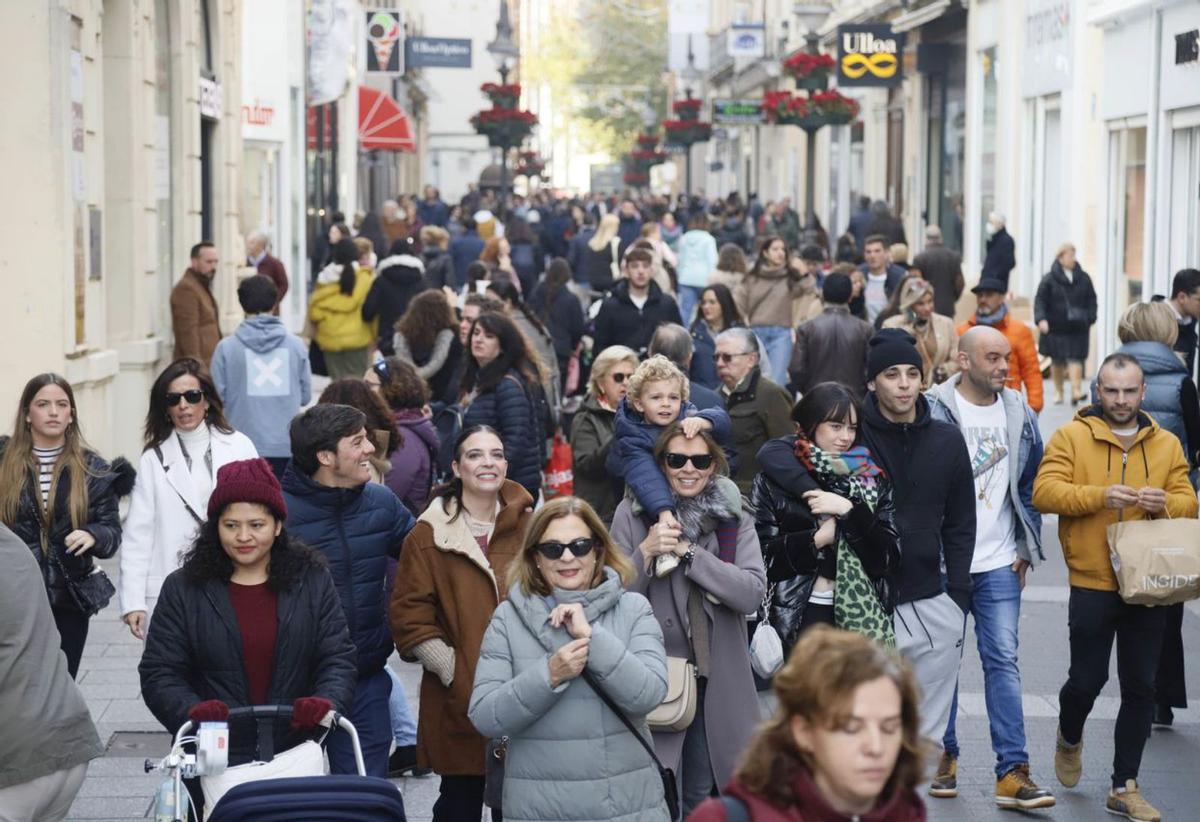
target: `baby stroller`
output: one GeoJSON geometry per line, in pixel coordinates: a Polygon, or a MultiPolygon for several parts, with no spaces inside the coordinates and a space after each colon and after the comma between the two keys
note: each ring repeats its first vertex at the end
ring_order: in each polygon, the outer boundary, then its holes
{"type": "MultiPolygon", "coordinates": [[[[229,788],[206,813],[207,822],[365,822],[405,822],[404,804],[399,789],[385,779],[366,776],[357,731],[347,719],[332,710],[320,724],[332,730],[337,729],[350,734],[359,775],[290,776],[285,778],[253,778],[229,788]]],[[[206,727],[191,735],[193,723],[186,721],[176,734],[171,752],[159,764],[146,760],[146,771],[163,771],[172,775],[161,791],[156,819],[188,822],[197,818],[183,783],[184,778],[199,777],[212,779],[223,773],[229,734],[216,740],[206,737],[206,727]],[[196,754],[185,753],[184,744],[198,742],[196,754]],[[164,805],[172,811],[163,814],[164,805]]],[[[230,721],[254,719],[258,730],[258,759],[270,762],[273,758],[273,734],[276,721],[290,719],[291,706],[255,706],[230,710],[230,721]]]]}

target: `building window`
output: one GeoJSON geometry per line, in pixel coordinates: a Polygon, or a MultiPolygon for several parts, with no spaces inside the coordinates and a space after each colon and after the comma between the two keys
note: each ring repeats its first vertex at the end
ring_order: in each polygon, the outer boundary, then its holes
{"type": "Polygon", "coordinates": [[[904,212],[903,185],[904,130],[904,103],[900,88],[889,89],[889,97],[887,111],[886,187],[886,198],[894,213],[898,215],[904,212]]]}
{"type": "Polygon", "coordinates": [[[1119,316],[1127,306],[1143,299],[1143,255],[1145,236],[1144,212],[1146,191],[1146,146],[1147,130],[1145,126],[1116,129],[1110,132],[1110,175],[1109,206],[1111,239],[1109,268],[1118,272],[1114,285],[1114,316],[1119,316]]]}
{"type": "Polygon", "coordinates": [[[1200,256],[1200,126],[1175,129],[1172,139],[1171,171],[1170,228],[1168,270],[1172,273],[1186,267],[1196,267],[1200,256]]]}
{"type": "Polygon", "coordinates": [[[966,112],[965,67],[965,47],[956,43],[939,44],[944,47],[944,68],[928,75],[927,178],[925,222],[940,225],[946,246],[958,251],[962,250],[962,205],[965,159],[966,112]]]}

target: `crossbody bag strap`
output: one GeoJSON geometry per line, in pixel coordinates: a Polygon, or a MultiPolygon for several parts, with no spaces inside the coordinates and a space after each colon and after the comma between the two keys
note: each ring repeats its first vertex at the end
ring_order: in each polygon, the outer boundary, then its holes
{"type": "MultiPolygon", "coordinates": [[[[179,498],[188,512],[198,525],[204,525],[204,519],[199,516],[191,506],[187,499],[169,482],[168,482],[179,498]]],[[[153,449],[160,463],[165,475],[169,470],[165,464],[165,461],[160,447],[157,444],[153,449]]]]}
{"type": "Polygon", "coordinates": [[[664,767],[658,757],[652,745],[646,741],[640,731],[636,728],[628,717],[599,685],[586,669],[579,675],[586,683],[609,708],[632,734],[649,755],[658,769],[662,771],[664,767]]]}

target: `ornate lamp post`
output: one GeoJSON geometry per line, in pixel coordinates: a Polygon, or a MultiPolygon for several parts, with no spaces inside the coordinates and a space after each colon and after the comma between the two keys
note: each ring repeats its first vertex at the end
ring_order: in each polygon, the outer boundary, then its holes
{"type": "MultiPolygon", "coordinates": [[[[500,7],[495,39],[486,47],[489,54],[493,57],[500,75],[502,89],[507,86],[508,75],[518,62],[520,54],[519,48],[512,38],[512,28],[507,0],[500,0],[500,7]]],[[[507,203],[508,191],[507,155],[512,146],[506,141],[499,144],[501,151],[501,164],[499,214],[500,218],[504,219],[507,203]]]]}
{"type": "Polygon", "coordinates": [[[692,146],[697,143],[707,142],[711,136],[712,127],[710,123],[700,121],[699,116],[701,101],[692,97],[693,85],[699,81],[700,73],[695,67],[693,54],[689,37],[688,61],[687,66],[681,73],[681,79],[684,83],[685,99],[674,102],[672,108],[678,119],[664,121],[665,141],[667,145],[680,146],[685,149],[685,194],[691,195],[692,161],[692,146]]]}

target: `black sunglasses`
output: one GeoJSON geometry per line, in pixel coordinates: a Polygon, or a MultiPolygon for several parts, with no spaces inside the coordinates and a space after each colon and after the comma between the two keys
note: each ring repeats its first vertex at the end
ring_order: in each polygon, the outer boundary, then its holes
{"type": "Polygon", "coordinates": [[[622,372],[614,372],[610,374],[613,381],[617,384],[623,384],[627,378],[633,375],[622,372]]]}
{"type": "Polygon", "coordinates": [[[181,400],[185,400],[191,405],[197,405],[205,396],[204,391],[199,389],[193,389],[182,392],[167,392],[165,396],[167,407],[174,407],[179,405],[181,400]]]}
{"type": "Polygon", "coordinates": [[[749,355],[758,352],[741,352],[732,354],[726,353],[717,353],[713,355],[713,361],[716,362],[729,364],[735,357],[749,356],[749,355]]]}
{"type": "Polygon", "coordinates": [[[665,456],[665,461],[668,467],[676,470],[681,469],[690,461],[697,470],[707,470],[712,464],[714,459],[712,454],[699,454],[691,455],[672,452],[668,452],[665,456]]]}
{"type": "Polygon", "coordinates": [[[585,556],[595,549],[597,541],[593,538],[579,538],[566,544],[559,542],[545,542],[535,545],[536,550],[549,560],[559,560],[568,549],[575,557],[580,558],[585,556]]]}

